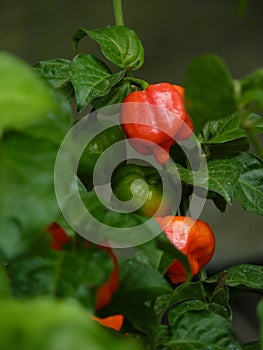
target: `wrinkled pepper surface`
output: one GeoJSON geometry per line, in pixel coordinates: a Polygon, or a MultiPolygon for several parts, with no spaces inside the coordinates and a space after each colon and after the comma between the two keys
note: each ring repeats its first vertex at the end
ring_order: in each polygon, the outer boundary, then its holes
{"type": "MultiPolygon", "coordinates": [[[[201,220],[196,220],[190,217],[180,216],[167,216],[163,218],[159,217],[154,219],[159,223],[161,228],[169,240],[176,248],[187,256],[191,270],[192,276],[198,274],[203,267],[211,260],[215,250],[215,238],[212,230],[208,224],[201,220]]],[[[186,272],[180,261],[175,260],[169,267],[165,274],[170,278],[172,283],[180,283],[186,281],[186,272]]]]}
{"type": "Polygon", "coordinates": [[[192,135],[193,127],[192,121],[185,108],[184,99],[184,91],[182,87],[166,83],[158,83],[160,84],[149,85],[145,90],[132,92],[123,100],[120,117],[121,124],[126,136],[129,140],[131,144],[139,153],[147,155],[152,153],[158,163],[163,164],[167,162],[169,158],[169,151],[171,146],[176,142],[187,139],[192,135]]]}

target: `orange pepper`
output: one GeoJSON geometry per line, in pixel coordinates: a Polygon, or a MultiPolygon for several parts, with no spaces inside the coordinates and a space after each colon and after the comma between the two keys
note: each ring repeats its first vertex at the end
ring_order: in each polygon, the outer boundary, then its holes
{"type": "Polygon", "coordinates": [[[115,315],[114,315],[103,318],[99,318],[95,316],[92,316],[92,319],[98,322],[103,326],[114,329],[114,330],[119,331],[122,327],[124,320],[124,316],[119,314],[115,315]]]}
{"type": "MultiPolygon", "coordinates": [[[[169,240],[176,248],[187,256],[191,270],[192,276],[198,274],[203,267],[209,262],[213,255],[215,250],[215,238],[211,228],[207,223],[201,220],[196,220],[190,217],[180,216],[167,216],[163,218],[159,217],[155,219],[169,240]]],[[[169,267],[165,274],[170,278],[172,283],[180,283],[186,281],[186,271],[180,261],[175,260],[169,267]]]]}

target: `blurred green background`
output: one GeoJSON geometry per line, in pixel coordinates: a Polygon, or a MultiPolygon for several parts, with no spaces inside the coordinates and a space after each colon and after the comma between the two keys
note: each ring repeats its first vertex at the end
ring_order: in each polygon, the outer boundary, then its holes
{"type": "MultiPolygon", "coordinates": [[[[220,55],[229,67],[233,78],[238,79],[263,66],[263,0],[242,1],[231,0],[123,0],[123,4],[125,24],[135,30],[143,42],[145,49],[145,65],[135,74],[151,83],[164,81],[182,84],[185,70],[191,59],[200,54],[212,53],[220,55]],[[240,4],[248,2],[243,13],[240,13],[240,4]]],[[[71,59],[76,53],[72,48],[71,39],[75,31],[79,27],[94,29],[114,24],[114,18],[111,0],[74,0],[26,0],[22,1],[14,0],[1,0],[0,11],[0,48],[13,53],[31,64],[41,60],[59,57],[71,59]]],[[[214,230],[217,238],[217,247],[215,256],[209,266],[212,271],[240,262],[263,263],[263,218],[251,213],[244,212],[236,203],[223,214],[216,209],[212,202],[208,201],[201,217],[208,222],[214,230]]],[[[85,53],[89,52],[101,57],[98,46],[89,39],[82,39],[77,52],[85,53]]]]}

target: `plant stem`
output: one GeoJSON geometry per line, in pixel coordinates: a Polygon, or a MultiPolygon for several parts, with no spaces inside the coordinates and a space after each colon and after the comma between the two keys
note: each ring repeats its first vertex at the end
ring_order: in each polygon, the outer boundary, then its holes
{"type": "Polygon", "coordinates": [[[202,282],[206,280],[207,276],[206,270],[203,268],[199,273],[200,282],[201,280],[202,282]]]}
{"type": "Polygon", "coordinates": [[[131,82],[134,85],[138,86],[143,90],[145,90],[149,84],[145,81],[141,79],[130,77],[125,77],[124,80],[127,81],[131,82]]]}
{"type": "Polygon", "coordinates": [[[122,0],[113,0],[113,4],[115,20],[116,25],[124,25],[123,11],[122,8],[122,0]]]}

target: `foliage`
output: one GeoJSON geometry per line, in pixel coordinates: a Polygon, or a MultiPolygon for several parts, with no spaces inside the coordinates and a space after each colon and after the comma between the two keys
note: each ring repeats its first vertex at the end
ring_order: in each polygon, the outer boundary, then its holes
{"type": "MultiPolygon", "coordinates": [[[[73,44],[76,49],[78,42],[87,37],[97,42],[105,58],[103,62],[90,53],[79,53],[71,60],[60,58],[38,62],[34,69],[18,58],[4,52],[0,53],[1,84],[0,89],[0,194],[0,296],[2,325],[0,329],[0,349],[87,349],[162,349],[260,349],[259,342],[243,345],[239,344],[231,327],[232,313],[228,295],[242,291],[263,293],[263,267],[245,264],[229,267],[214,276],[190,278],[188,260],[161,235],[137,247],[132,258],[118,258],[120,282],[118,290],[108,305],[97,313],[100,318],[121,313],[126,318],[120,333],[104,329],[89,318],[95,313],[95,293],[106,280],[113,267],[105,251],[91,247],[87,250],[80,248],[81,237],[75,233],[62,216],[56,200],[53,178],[56,156],[63,138],[74,124],[72,104],[78,112],[88,107],[94,110],[121,102],[132,91],[142,88],[145,82],[131,75],[144,63],[144,50],[142,44],[133,29],[118,25],[94,30],[79,28],[73,36],[73,44]],[[47,225],[57,221],[73,239],[61,252],[51,251],[47,225]],[[181,261],[187,271],[188,281],[178,285],[172,285],[166,280],[165,272],[175,258],[181,261]]],[[[222,58],[212,55],[202,55],[192,60],[186,70],[184,82],[186,107],[193,120],[198,142],[193,151],[207,160],[207,170],[197,167],[191,170],[185,155],[177,144],[170,150],[174,163],[161,169],[174,185],[181,181],[183,194],[179,210],[181,216],[195,185],[200,196],[212,200],[221,212],[236,199],[245,210],[263,215],[263,166],[262,155],[255,135],[263,132],[262,110],[263,106],[263,77],[262,68],[239,80],[234,80],[222,58]],[[255,151],[251,152],[251,142],[255,151]]],[[[124,215],[107,209],[79,182],[82,197],[98,218],[113,227],[131,227],[145,220],[138,214],[124,215]]],[[[258,307],[258,316],[263,326],[263,302],[258,307]]],[[[261,325],[260,337],[263,341],[263,329],[261,325]]]]}

